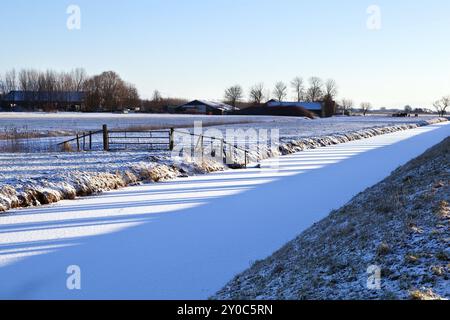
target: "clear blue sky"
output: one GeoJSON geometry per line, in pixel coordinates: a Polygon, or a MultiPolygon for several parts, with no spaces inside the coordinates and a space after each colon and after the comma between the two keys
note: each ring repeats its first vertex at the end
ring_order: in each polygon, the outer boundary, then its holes
{"type": "Polygon", "coordinates": [[[159,89],[164,95],[191,98],[221,99],[225,87],[238,83],[246,89],[255,83],[264,82],[268,87],[281,80],[287,82],[299,74],[306,78],[313,75],[337,80],[340,88],[339,97],[351,97],[357,102],[369,101],[378,107],[405,106],[430,106],[431,102],[450,92],[450,2],[446,0],[409,1],[405,0],[347,0],[343,1],[329,0],[134,0],[125,1],[101,0],[40,0],[4,0],[1,7],[0,26],[2,33],[0,56],[0,73],[12,68],[28,68],[66,70],[82,66],[91,74],[114,69],[126,80],[136,84],[143,97],[150,97],[154,89],[159,89]],[[71,3],[81,7],[81,30],[69,31],[66,27],[66,9],[71,3]],[[368,7],[375,4],[381,8],[382,28],[378,31],[369,30],[366,25],[368,7]]]}

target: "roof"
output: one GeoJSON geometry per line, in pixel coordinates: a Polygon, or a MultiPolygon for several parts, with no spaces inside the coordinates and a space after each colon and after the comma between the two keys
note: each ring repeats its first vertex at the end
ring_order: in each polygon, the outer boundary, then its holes
{"type": "Polygon", "coordinates": [[[45,102],[49,101],[66,102],[72,103],[79,102],[83,101],[85,97],[85,92],[69,91],[58,91],[54,92],[42,91],[11,91],[5,96],[4,100],[10,102],[33,101],[40,101],[45,102]]]}
{"type": "Polygon", "coordinates": [[[190,102],[182,105],[177,108],[180,108],[190,106],[204,105],[205,106],[215,109],[217,109],[225,111],[231,111],[235,109],[233,106],[229,105],[224,103],[211,101],[205,100],[194,100],[190,102]]]}
{"type": "Polygon", "coordinates": [[[307,110],[321,111],[322,109],[322,103],[320,102],[282,102],[274,100],[271,100],[267,102],[267,106],[270,107],[301,107],[307,110]]]}

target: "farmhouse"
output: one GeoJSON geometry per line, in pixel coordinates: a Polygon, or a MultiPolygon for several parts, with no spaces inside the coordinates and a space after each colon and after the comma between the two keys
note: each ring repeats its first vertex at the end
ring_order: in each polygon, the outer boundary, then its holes
{"type": "Polygon", "coordinates": [[[175,108],[175,113],[194,114],[219,115],[225,114],[229,112],[237,110],[238,109],[234,107],[220,102],[215,102],[203,100],[195,100],[188,103],[179,106],[175,108]]]}
{"type": "Polygon", "coordinates": [[[285,102],[274,100],[269,100],[266,104],[267,107],[301,107],[315,114],[320,117],[328,117],[332,116],[335,112],[335,101],[329,102],[285,102]]]}
{"type": "Polygon", "coordinates": [[[2,106],[4,109],[15,110],[25,110],[29,109],[34,110],[42,108],[44,109],[48,108],[50,109],[63,108],[67,110],[79,111],[84,103],[85,97],[85,92],[67,91],[55,91],[51,92],[47,91],[11,91],[2,98],[2,106]]]}

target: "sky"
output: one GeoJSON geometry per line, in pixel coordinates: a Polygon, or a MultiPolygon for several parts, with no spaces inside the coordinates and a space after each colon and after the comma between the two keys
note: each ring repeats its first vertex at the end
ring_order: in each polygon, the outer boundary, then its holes
{"type": "Polygon", "coordinates": [[[335,79],[339,86],[339,98],[351,98],[357,103],[369,101],[376,107],[402,107],[408,104],[414,107],[431,107],[433,101],[450,94],[450,2],[446,0],[369,0],[314,0],[130,0],[126,1],[112,0],[2,0],[0,15],[0,29],[2,33],[0,56],[0,74],[12,68],[54,69],[59,71],[82,67],[91,75],[109,70],[117,71],[124,79],[136,85],[142,97],[149,99],[156,88],[165,96],[220,100],[226,87],[239,83],[247,92],[252,85],[262,82],[270,89],[279,81],[289,82],[298,75],[306,79],[312,76],[335,79]],[[80,29],[67,28],[67,20],[75,17],[66,11],[71,4],[80,8],[80,29]]]}

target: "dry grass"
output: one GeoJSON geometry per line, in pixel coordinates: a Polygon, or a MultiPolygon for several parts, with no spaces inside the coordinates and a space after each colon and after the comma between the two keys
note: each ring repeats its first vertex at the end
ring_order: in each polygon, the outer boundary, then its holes
{"type": "Polygon", "coordinates": [[[71,145],[69,144],[71,143],[65,142],[61,147],[61,151],[64,152],[72,152],[74,151],[71,145]]]}
{"type": "Polygon", "coordinates": [[[415,290],[410,292],[410,298],[413,300],[429,301],[430,300],[441,300],[442,298],[438,295],[434,293],[431,289],[427,289],[429,290],[415,290]]]}

